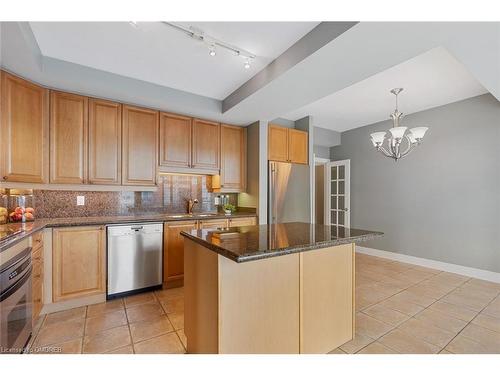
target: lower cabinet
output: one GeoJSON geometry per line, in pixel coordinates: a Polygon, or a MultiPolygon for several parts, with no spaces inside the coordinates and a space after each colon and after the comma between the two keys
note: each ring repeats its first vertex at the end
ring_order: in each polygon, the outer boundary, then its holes
{"type": "Polygon", "coordinates": [[[80,226],[76,227],[55,228],[53,231],[53,241],[52,290],[53,302],[56,302],[106,293],[106,232],[104,226],[80,226]]]}
{"type": "Polygon", "coordinates": [[[231,218],[227,221],[229,221],[229,227],[248,226],[252,225],[256,225],[257,223],[256,217],[247,217],[243,218],[231,218]]]}
{"type": "Polygon", "coordinates": [[[164,262],[163,281],[166,288],[183,286],[184,270],[184,239],[181,235],[181,231],[189,231],[195,229],[211,229],[241,226],[256,224],[256,217],[246,217],[242,218],[220,219],[195,220],[171,222],[164,223],[164,245],[163,249],[164,255],[164,262]]]}
{"type": "Polygon", "coordinates": [[[200,220],[199,224],[199,228],[202,229],[210,229],[225,228],[229,225],[228,224],[226,219],[214,219],[210,220],[200,220]]]}
{"type": "Polygon", "coordinates": [[[184,251],[183,238],[180,233],[183,231],[188,231],[197,228],[197,221],[192,220],[190,221],[186,221],[168,222],[164,224],[164,264],[163,281],[167,287],[174,287],[182,285],[184,272],[184,251]]]}
{"type": "Polygon", "coordinates": [[[43,236],[41,232],[39,232],[32,236],[32,283],[32,300],[33,306],[32,311],[32,315],[33,325],[37,320],[43,306],[43,279],[44,275],[43,244],[43,236]]]}

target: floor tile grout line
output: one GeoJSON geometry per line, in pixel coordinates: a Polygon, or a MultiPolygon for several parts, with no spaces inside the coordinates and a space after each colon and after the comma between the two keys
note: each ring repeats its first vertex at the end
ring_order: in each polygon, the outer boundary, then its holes
{"type": "MultiPolygon", "coordinates": [[[[368,306],[362,310],[359,311],[382,323],[388,324],[365,313],[364,310],[365,310],[394,296],[404,291],[406,291],[413,286],[418,284],[444,272],[444,270],[436,274],[433,274],[429,277],[421,280],[411,285],[395,294],[392,295],[378,302],[368,306]]],[[[450,293],[451,293],[459,287],[470,280],[470,277],[458,285],[448,293],[439,299],[431,298],[435,300],[432,304],[426,307],[422,310],[420,312],[424,311],[428,308],[433,304],[443,298],[450,293]]],[[[401,323],[395,327],[381,336],[374,340],[374,342],[379,340],[395,330],[403,323],[401,323]]],[[[428,342],[424,340],[410,334],[410,336],[427,343],[439,347],[436,345],[428,342]]],[[[449,343],[449,341],[444,347],[439,350],[441,350],[445,348],[449,343]]],[[[370,344],[368,344],[361,348],[361,350],[370,344]]],[[[416,315],[410,316],[410,319],[415,317],[414,316],[416,315]]],[[[398,310],[390,309],[396,311],[398,310]]],[[[388,348],[392,350],[394,349],[388,348]]]]}
{"type": "MultiPolygon", "coordinates": [[[[471,324],[472,324],[472,321],[486,309],[499,295],[500,297],[500,293],[497,293],[497,296],[492,299],[494,300],[491,301],[482,309],[461,329],[446,345],[443,349],[445,349],[455,338],[471,324]]],[[[475,342],[480,344],[482,347],[482,343],[479,342],[471,338],[466,337],[469,339],[475,342]]],[[[483,328],[487,329],[488,328],[482,327],[483,328]]],[[[451,351],[447,349],[447,350],[451,352],[451,351]]]]}

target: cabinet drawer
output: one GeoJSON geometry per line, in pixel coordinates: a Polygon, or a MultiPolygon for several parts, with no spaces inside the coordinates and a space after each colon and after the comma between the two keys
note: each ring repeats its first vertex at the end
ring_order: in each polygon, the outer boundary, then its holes
{"type": "Polygon", "coordinates": [[[247,217],[243,218],[235,218],[229,219],[229,226],[232,227],[243,226],[247,226],[256,225],[256,218],[254,217],[247,217]]]}
{"type": "Polygon", "coordinates": [[[214,219],[210,220],[200,220],[199,223],[199,228],[202,229],[209,229],[224,228],[228,226],[228,221],[225,219],[214,219]]]}

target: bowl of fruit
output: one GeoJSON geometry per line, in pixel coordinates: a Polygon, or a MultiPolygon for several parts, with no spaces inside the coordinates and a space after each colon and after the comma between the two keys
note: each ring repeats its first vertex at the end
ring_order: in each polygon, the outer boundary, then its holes
{"type": "Polygon", "coordinates": [[[9,215],[9,220],[12,222],[18,222],[33,221],[35,217],[34,216],[34,209],[31,207],[26,207],[26,208],[19,206],[17,206],[9,215]]]}

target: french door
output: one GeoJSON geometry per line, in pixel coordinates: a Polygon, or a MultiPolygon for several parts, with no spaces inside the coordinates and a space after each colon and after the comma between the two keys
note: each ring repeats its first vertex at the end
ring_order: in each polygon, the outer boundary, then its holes
{"type": "Polygon", "coordinates": [[[326,225],[335,225],[341,227],[350,227],[350,160],[343,160],[339,161],[333,161],[325,163],[325,192],[324,196],[325,202],[324,221],[326,225]]]}

